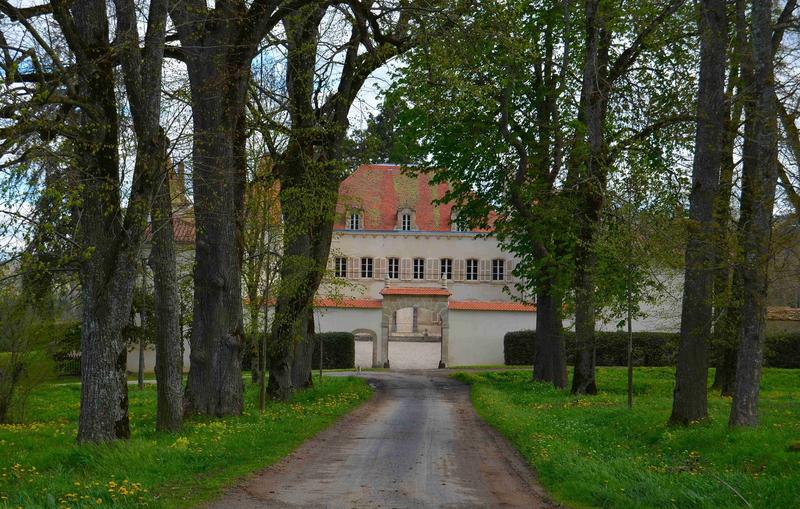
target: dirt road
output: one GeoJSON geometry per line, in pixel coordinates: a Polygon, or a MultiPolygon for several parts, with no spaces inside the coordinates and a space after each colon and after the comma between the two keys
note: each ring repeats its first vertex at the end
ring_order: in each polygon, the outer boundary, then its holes
{"type": "Polygon", "coordinates": [[[525,463],[500,436],[479,419],[470,404],[468,386],[434,372],[423,373],[376,372],[363,374],[376,389],[376,394],[369,402],[305,444],[294,453],[273,467],[245,480],[208,507],[218,509],[269,508],[401,508],[442,507],[446,508],[497,507],[552,508],[525,463]]]}

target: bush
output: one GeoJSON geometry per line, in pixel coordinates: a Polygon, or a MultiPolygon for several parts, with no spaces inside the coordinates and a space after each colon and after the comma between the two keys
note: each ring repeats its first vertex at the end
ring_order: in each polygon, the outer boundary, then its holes
{"type": "Polygon", "coordinates": [[[785,333],[783,334],[778,334],[767,337],[764,354],[764,363],[766,367],[785,368],[800,368],[800,333],[785,333]]]}
{"type": "Polygon", "coordinates": [[[505,334],[504,339],[504,361],[506,365],[533,365],[534,354],[535,330],[521,330],[519,331],[511,331],[505,334]]]}
{"type": "Polygon", "coordinates": [[[347,369],[355,367],[355,338],[353,334],[349,332],[330,332],[315,334],[315,338],[312,365],[312,369],[318,369],[320,364],[319,358],[320,338],[322,339],[323,351],[323,369],[347,369]]]}
{"type": "MultiPolygon", "coordinates": [[[[649,332],[633,332],[633,365],[638,366],[659,367],[657,366],[673,366],[676,361],[679,338],[679,333],[649,332]]],[[[765,365],[769,367],[790,368],[800,368],[800,333],[767,336],[764,358],[765,365]]],[[[607,332],[599,330],[596,334],[596,365],[601,366],[627,366],[627,351],[628,333],[623,331],[607,332]]],[[[533,363],[536,331],[524,330],[508,332],[504,338],[504,356],[506,365],[527,365],[533,363]]],[[[564,331],[567,360],[568,364],[574,364],[576,343],[574,332],[564,331]]]]}

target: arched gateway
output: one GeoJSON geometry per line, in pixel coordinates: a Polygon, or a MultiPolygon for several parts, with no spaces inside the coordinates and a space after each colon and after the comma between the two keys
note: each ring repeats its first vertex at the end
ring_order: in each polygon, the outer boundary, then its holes
{"type": "Polygon", "coordinates": [[[439,287],[400,287],[392,286],[387,278],[386,285],[380,293],[383,297],[380,341],[375,341],[373,349],[373,367],[389,367],[391,362],[389,358],[389,340],[392,336],[394,340],[401,337],[398,328],[397,315],[401,310],[413,309],[413,324],[410,333],[406,335],[404,339],[411,339],[424,340],[430,336],[427,328],[420,333],[417,329],[417,310],[426,310],[436,318],[432,321],[440,332],[436,329],[430,337],[434,341],[439,334],[441,343],[439,367],[446,367],[448,360],[449,322],[448,301],[451,294],[444,280],[439,287]]]}

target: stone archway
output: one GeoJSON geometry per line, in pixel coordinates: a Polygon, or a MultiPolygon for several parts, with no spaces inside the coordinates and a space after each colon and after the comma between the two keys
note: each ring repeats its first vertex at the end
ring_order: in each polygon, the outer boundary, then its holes
{"type": "MultiPolygon", "coordinates": [[[[360,328],[352,331],[352,333],[355,337],[356,341],[360,341],[360,337],[363,338],[369,337],[372,349],[371,358],[371,365],[374,367],[376,363],[376,354],[378,347],[378,334],[374,331],[370,329],[360,328]]],[[[356,343],[357,348],[359,343],[356,343]]],[[[356,356],[358,359],[358,352],[356,356]]]]}
{"type": "Polygon", "coordinates": [[[451,293],[445,288],[393,288],[387,287],[382,291],[383,301],[380,341],[373,350],[373,367],[390,367],[390,360],[388,356],[390,330],[395,313],[400,310],[414,307],[427,309],[439,317],[441,325],[441,358],[439,367],[445,367],[448,363],[449,327],[449,321],[448,300],[451,293]]]}

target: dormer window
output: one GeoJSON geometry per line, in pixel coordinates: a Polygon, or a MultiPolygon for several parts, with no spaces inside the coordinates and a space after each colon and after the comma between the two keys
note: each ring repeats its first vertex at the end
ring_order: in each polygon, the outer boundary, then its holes
{"type": "Polygon", "coordinates": [[[405,207],[399,209],[397,213],[397,218],[396,229],[403,231],[411,231],[416,229],[415,222],[415,215],[414,210],[410,208],[405,207]]]}
{"type": "Polygon", "coordinates": [[[464,221],[459,220],[459,215],[457,210],[453,209],[451,213],[451,231],[456,232],[463,232],[468,231],[463,222],[464,221]]]}
{"type": "Polygon", "coordinates": [[[409,213],[404,213],[401,217],[401,229],[404,231],[409,231],[412,229],[411,225],[412,223],[411,218],[411,214],[409,213]]]}
{"type": "Polygon", "coordinates": [[[358,211],[351,211],[348,220],[348,229],[353,230],[359,230],[363,229],[362,214],[358,211]]]}

